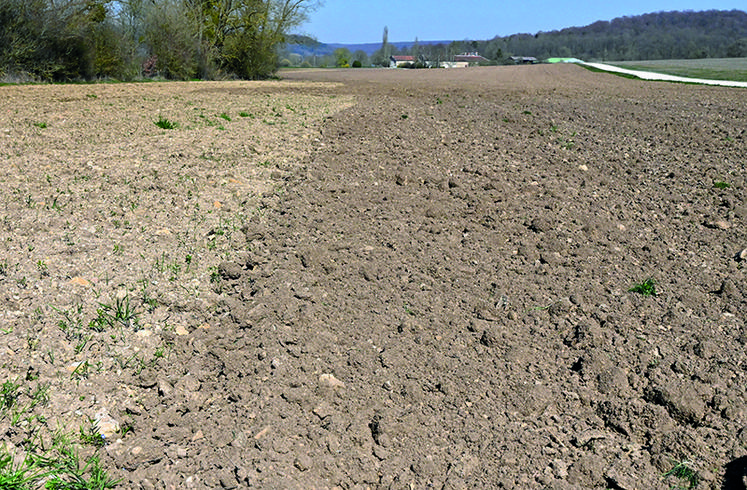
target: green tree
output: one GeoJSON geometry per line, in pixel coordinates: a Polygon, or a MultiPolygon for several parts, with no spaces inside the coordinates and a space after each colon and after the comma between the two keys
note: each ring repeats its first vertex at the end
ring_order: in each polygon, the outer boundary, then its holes
{"type": "Polygon", "coordinates": [[[416,37],[412,46],[410,49],[410,55],[417,61],[422,53],[421,47],[418,38],[416,37]]]}
{"type": "Polygon", "coordinates": [[[94,68],[95,46],[89,42],[93,29],[107,18],[106,1],[86,0],[71,0],[54,2],[50,0],[0,0],[0,69],[6,72],[24,72],[41,79],[50,80],[88,79],[94,77],[94,68]]]}
{"type": "Polygon", "coordinates": [[[352,58],[353,62],[359,62],[361,66],[365,66],[369,65],[369,57],[365,51],[361,50],[357,50],[352,54],[352,58]]]}
{"type": "Polygon", "coordinates": [[[286,34],[293,28],[303,23],[307,18],[309,13],[318,6],[317,2],[302,0],[217,0],[215,1],[231,2],[233,7],[229,12],[226,32],[220,37],[221,41],[214,44],[219,51],[221,65],[241,77],[249,79],[265,78],[273,75],[278,67],[277,48],[284,44],[286,34]]]}
{"type": "Polygon", "coordinates": [[[726,53],[726,57],[730,57],[734,58],[739,57],[747,57],[747,38],[743,38],[728,46],[726,53]]]}
{"type": "Polygon", "coordinates": [[[168,79],[190,79],[198,76],[199,59],[200,49],[199,38],[195,36],[197,28],[185,11],[185,5],[179,0],[160,0],[160,4],[153,4],[149,7],[144,20],[144,31],[149,53],[155,59],[157,72],[168,79]]]}
{"type": "Polygon", "coordinates": [[[128,52],[126,45],[127,40],[122,37],[121,33],[113,23],[109,22],[102,22],[92,26],[90,37],[94,47],[93,70],[96,77],[109,77],[119,79],[125,79],[132,78],[128,72],[126,63],[128,52]]]}
{"type": "Polygon", "coordinates": [[[383,31],[382,44],[382,49],[383,55],[386,60],[388,60],[391,54],[390,45],[389,47],[388,38],[388,26],[385,26],[383,31]]]}
{"type": "Polygon", "coordinates": [[[391,46],[388,41],[388,28],[389,27],[385,26],[383,32],[382,41],[382,45],[380,49],[375,52],[372,56],[371,60],[374,65],[383,66],[389,66],[389,60],[392,53],[391,50],[391,46]]]}
{"type": "Polygon", "coordinates": [[[345,68],[350,67],[351,52],[346,48],[337,48],[333,54],[335,58],[337,67],[345,68]]]}

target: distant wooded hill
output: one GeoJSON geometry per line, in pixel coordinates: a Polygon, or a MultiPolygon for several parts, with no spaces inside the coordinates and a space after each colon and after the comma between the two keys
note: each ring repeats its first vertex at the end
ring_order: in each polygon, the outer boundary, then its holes
{"type": "Polygon", "coordinates": [[[599,21],[584,27],[573,27],[555,31],[533,34],[517,34],[505,37],[497,37],[484,43],[483,50],[489,54],[499,51],[515,55],[532,56],[542,59],[553,57],[576,57],[587,60],[628,60],[742,57],[747,56],[747,13],[738,10],[724,11],[711,10],[700,12],[661,12],[629,17],[617,18],[611,21],[599,21]]]}
{"type": "MultiPolygon", "coordinates": [[[[611,21],[599,21],[585,27],[571,27],[560,30],[530,34],[517,34],[480,41],[420,41],[419,46],[448,46],[448,52],[478,51],[488,59],[501,62],[510,56],[523,56],[544,59],[555,57],[575,57],[587,60],[645,60],[666,59],[747,57],[747,13],[739,10],[724,11],[710,10],[699,12],[659,12],[636,16],[617,18],[611,21]]],[[[351,51],[362,50],[369,54],[381,47],[381,42],[362,45],[325,44],[312,42],[293,46],[291,50],[304,56],[329,54],[341,46],[351,51]]],[[[414,42],[391,43],[403,54],[413,47],[414,42]]]]}

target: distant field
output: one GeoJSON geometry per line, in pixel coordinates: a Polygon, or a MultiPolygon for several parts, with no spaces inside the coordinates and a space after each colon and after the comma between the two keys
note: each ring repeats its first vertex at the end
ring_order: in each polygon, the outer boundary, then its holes
{"type": "Polygon", "coordinates": [[[679,76],[706,79],[741,81],[747,81],[747,58],[715,58],[711,59],[656,60],[646,61],[610,62],[608,64],[624,68],[669,74],[679,76]]]}

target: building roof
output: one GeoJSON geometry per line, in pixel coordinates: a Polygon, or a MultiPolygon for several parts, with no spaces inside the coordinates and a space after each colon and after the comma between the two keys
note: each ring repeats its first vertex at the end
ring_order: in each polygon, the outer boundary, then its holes
{"type": "Polygon", "coordinates": [[[482,56],[477,52],[471,52],[467,53],[464,53],[454,56],[455,61],[461,61],[476,62],[489,61],[488,59],[482,56]]]}
{"type": "Polygon", "coordinates": [[[392,54],[391,59],[395,61],[403,61],[401,62],[410,61],[415,61],[414,57],[413,56],[393,55],[392,54]]]}

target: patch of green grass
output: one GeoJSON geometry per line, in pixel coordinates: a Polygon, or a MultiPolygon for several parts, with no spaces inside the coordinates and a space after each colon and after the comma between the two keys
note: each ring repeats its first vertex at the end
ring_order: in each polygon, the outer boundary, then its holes
{"type": "Polygon", "coordinates": [[[44,129],[48,127],[46,122],[36,122],[38,123],[33,123],[33,125],[41,129],[44,129]]]}
{"type": "Polygon", "coordinates": [[[221,113],[219,117],[227,121],[231,121],[232,119],[228,114],[224,112],[225,113],[221,113]]]}
{"type": "Polygon", "coordinates": [[[64,317],[58,323],[59,328],[64,332],[68,340],[79,340],[82,338],[83,318],[83,307],[80,303],[67,310],[62,310],[52,306],[52,309],[64,317]]]}
{"type": "Polygon", "coordinates": [[[703,59],[663,60],[616,62],[608,63],[613,65],[629,69],[662,73],[678,76],[693,78],[738,81],[747,81],[747,58],[707,58],[703,59]]]}
{"type": "Polygon", "coordinates": [[[683,461],[678,463],[671,469],[662,475],[662,478],[668,478],[673,477],[679,479],[683,483],[676,483],[670,486],[670,490],[691,490],[696,488],[700,479],[698,472],[691,467],[691,463],[687,461],[683,461]]]}
{"type": "Polygon", "coordinates": [[[139,318],[136,309],[131,305],[129,295],[126,295],[122,298],[117,298],[114,304],[99,303],[100,308],[97,309],[97,317],[90,322],[89,327],[100,332],[104,330],[106,326],[112,327],[119,326],[128,328],[133,327],[137,328],[139,324],[139,318]]]}
{"type": "Polygon", "coordinates": [[[585,69],[594,73],[606,73],[628,79],[640,80],[640,78],[634,75],[628,73],[610,72],[591,66],[587,64],[578,65],[585,69]]]}
{"type": "Polygon", "coordinates": [[[148,312],[152,313],[159,304],[158,298],[152,297],[148,291],[147,287],[150,283],[147,279],[143,279],[138,281],[141,285],[142,304],[148,312]]]}
{"type": "Polygon", "coordinates": [[[42,480],[46,474],[45,470],[40,466],[35,464],[33,460],[29,455],[18,465],[14,464],[14,456],[4,445],[0,450],[0,488],[7,489],[14,489],[23,490],[32,488],[31,485],[42,480]]]}
{"type": "Polygon", "coordinates": [[[84,444],[96,447],[103,447],[106,442],[104,438],[99,433],[97,429],[95,421],[89,418],[89,422],[87,426],[81,425],[79,434],[80,442],[84,444]]]}
{"type": "Polygon", "coordinates": [[[101,466],[98,453],[82,461],[77,446],[73,443],[71,435],[60,432],[54,436],[52,449],[49,454],[35,455],[33,461],[47,472],[43,477],[48,478],[44,486],[45,490],[103,490],[115,487],[119,481],[111,478],[101,466]]]}
{"type": "Polygon", "coordinates": [[[13,407],[21,394],[20,390],[21,384],[7,379],[0,388],[0,411],[4,411],[13,407]]]}
{"type": "Polygon", "coordinates": [[[160,128],[169,130],[178,128],[178,123],[174,122],[171,121],[161,116],[160,115],[158,120],[153,123],[160,128]]]}
{"type": "Polygon", "coordinates": [[[655,286],[656,282],[653,278],[649,278],[644,281],[640,283],[635,285],[628,290],[632,292],[638,293],[644,296],[654,296],[657,294],[655,286]]]}
{"type": "Polygon", "coordinates": [[[713,185],[713,187],[717,188],[718,189],[726,189],[731,187],[731,185],[729,183],[721,181],[715,181],[713,185]]]}
{"type": "Polygon", "coordinates": [[[8,423],[26,433],[28,438],[21,446],[9,448],[7,443],[0,444],[0,489],[17,490],[43,489],[48,490],[103,490],[113,488],[120,482],[113,478],[102,468],[98,454],[83,458],[79,455],[79,447],[74,436],[59,429],[53,433],[48,432],[46,418],[39,414],[31,415],[32,409],[39,405],[45,405],[49,400],[48,390],[50,385],[39,384],[34,391],[29,387],[23,390],[20,382],[7,380],[0,389],[0,403],[4,404],[0,412],[0,424],[8,423]],[[22,454],[16,454],[17,450],[23,450],[22,454]]]}

